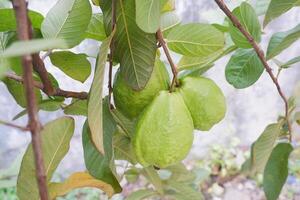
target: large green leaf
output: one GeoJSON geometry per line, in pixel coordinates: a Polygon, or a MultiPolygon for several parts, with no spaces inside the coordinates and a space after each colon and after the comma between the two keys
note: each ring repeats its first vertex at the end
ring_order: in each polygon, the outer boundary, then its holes
{"type": "Polygon", "coordinates": [[[273,35],[272,36],[269,43],[267,51],[267,59],[270,59],[274,57],[279,54],[294,43],[296,41],[300,38],[300,24],[288,31],[284,32],[280,32],[276,33],[273,35]]]}
{"type": "Polygon", "coordinates": [[[93,14],[90,22],[86,31],[86,38],[89,38],[94,39],[100,41],[104,40],[106,37],[105,31],[104,29],[103,18],[102,14],[98,13],[94,14],[93,14]]]}
{"type": "Polygon", "coordinates": [[[250,86],[256,82],[260,77],[264,70],[264,69],[263,65],[256,53],[253,49],[238,49],[232,56],[229,61],[226,67],[225,73],[227,81],[236,88],[239,89],[245,88],[250,86]]]}
{"type": "Polygon", "coordinates": [[[170,11],[172,12],[166,12],[162,14],[160,21],[160,27],[163,32],[164,30],[164,34],[166,37],[165,33],[168,29],[169,30],[177,25],[179,25],[181,21],[181,20],[178,16],[175,11],[170,11]]]}
{"type": "Polygon", "coordinates": [[[46,38],[61,38],[65,40],[69,48],[73,47],[80,43],[84,39],[84,35],[87,28],[90,22],[91,17],[92,13],[90,2],[87,0],[59,0],[50,10],[47,14],[41,28],[43,36],[46,38]]]}
{"type": "Polygon", "coordinates": [[[0,53],[0,58],[3,57],[14,57],[35,53],[42,51],[44,51],[54,49],[66,48],[67,46],[66,42],[62,39],[33,39],[35,40],[25,41],[19,41],[15,42],[4,51],[5,52],[0,53]]]}
{"type": "MultiPolygon", "coordinates": [[[[2,8],[1,10],[0,8],[0,17],[1,21],[0,26],[0,32],[9,31],[15,31],[16,29],[16,21],[15,14],[13,9],[6,8],[2,8]]],[[[32,27],[38,29],[40,29],[42,22],[44,18],[40,13],[33,11],[28,11],[28,15],[31,21],[32,27]]]]}
{"type": "Polygon", "coordinates": [[[280,125],[278,124],[269,124],[264,131],[255,142],[252,146],[251,153],[251,168],[252,172],[263,172],[265,168],[265,166],[269,158],[276,141],[280,133],[280,125]]]}
{"type": "MultiPolygon", "coordinates": [[[[261,29],[259,21],[255,11],[251,6],[250,4],[244,2],[238,7],[233,10],[233,13],[238,19],[247,32],[250,33],[256,42],[260,42],[261,38],[261,29]]],[[[237,27],[236,28],[230,20],[229,25],[229,32],[233,41],[238,47],[243,48],[252,48],[251,44],[250,44],[246,38],[240,31],[237,27]]]]}
{"type": "Polygon", "coordinates": [[[126,134],[121,131],[123,130],[118,130],[114,136],[113,139],[113,144],[115,160],[124,160],[128,161],[133,164],[137,164],[136,157],[132,147],[131,140],[126,134]]]}
{"type": "Polygon", "coordinates": [[[116,193],[120,192],[121,188],[115,175],[114,176],[114,171],[112,139],[113,135],[116,130],[116,125],[110,113],[109,109],[108,98],[103,102],[103,118],[102,116],[103,124],[103,129],[104,145],[105,155],[100,154],[93,143],[92,144],[91,133],[87,121],[84,126],[82,137],[84,153],[84,157],[86,166],[90,174],[96,178],[110,184],[114,189],[116,193]]]}
{"type": "MultiPolygon", "coordinates": [[[[5,84],[8,90],[15,100],[17,104],[24,108],[27,106],[26,100],[25,91],[23,84],[14,80],[13,80],[6,78],[3,81],[5,84]]],[[[42,100],[42,96],[40,90],[38,89],[36,89],[34,90],[37,102],[39,102],[42,100]]]]}
{"type": "Polygon", "coordinates": [[[257,15],[264,15],[267,11],[269,5],[271,1],[272,0],[258,0],[260,1],[256,1],[255,8],[257,15]]]}
{"type": "MultiPolygon", "coordinates": [[[[135,12],[135,0],[117,0],[117,29],[114,40],[115,42],[115,59],[120,62],[121,74],[128,84],[131,87],[136,90],[140,90],[144,88],[148,81],[152,73],[155,60],[156,52],[157,48],[156,43],[156,39],[155,34],[146,33],[139,28],[136,23],[135,12]]],[[[106,32],[109,33],[111,32],[111,0],[103,0],[102,9],[104,17],[106,32]]]]}
{"type": "Polygon", "coordinates": [[[156,191],[149,189],[142,189],[144,190],[139,190],[131,193],[126,199],[127,200],[141,200],[152,197],[159,195],[156,191]]]}
{"type": "Polygon", "coordinates": [[[111,109],[111,113],[114,118],[114,119],[119,126],[120,126],[127,136],[132,137],[134,133],[135,124],[135,120],[131,120],[129,119],[125,116],[118,110],[117,109],[113,109],[112,111],[111,109]]]}
{"type": "MultiPolygon", "coordinates": [[[[15,36],[14,32],[0,32],[0,54],[6,49],[9,44],[10,40],[15,36]]],[[[7,58],[2,58],[0,56],[0,78],[1,80],[5,72],[9,69],[10,65],[10,60],[7,58]]]]}
{"type": "MultiPolygon", "coordinates": [[[[42,150],[46,176],[47,174],[47,182],[49,183],[53,174],[57,167],[60,162],[69,150],[69,144],[74,132],[74,120],[69,117],[62,117],[46,124],[43,128],[41,133],[42,143],[42,150]]],[[[17,194],[20,200],[38,200],[39,196],[38,187],[36,179],[36,172],[34,162],[34,157],[32,148],[32,144],[30,144],[23,158],[19,175],[17,183],[17,194]]]]}
{"type": "Polygon", "coordinates": [[[136,22],[139,27],[144,31],[148,33],[154,33],[159,29],[160,23],[160,9],[161,11],[160,4],[160,0],[135,0],[136,4],[136,22]]]}
{"type": "Polygon", "coordinates": [[[265,18],[263,23],[264,27],[271,21],[276,18],[288,11],[292,8],[296,6],[300,6],[300,0],[271,0],[271,1],[267,10],[265,18]]]}
{"type": "Polygon", "coordinates": [[[103,135],[102,112],[102,98],[103,82],[104,76],[105,66],[110,45],[113,36],[115,32],[112,32],[110,36],[102,42],[99,52],[99,53],[96,64],[95,72],[89,95],[88,106],[88,122],[91,132],[91,136],[92,140],[99,152],[103,153],[104,155],[103,140],[103,135]]]}
{"type": "Polygon", "coordinates": [[[87,112],[88,102],[87,100],[73,99],[72,100],[71,104],[67,106],[63,109],[65,114],[70,115],[78,115],[87,116],[87,112]]]}
{"type": "Polygon", "coordinates": [[[293,147],[288,143],[279,143],[273,150],[267,163],[264,172],[263,186],[265,194],[267,198],[267,200],[277,200],[281,192],[282,188],[286,181],[288,174],[288,161],[290,153],[293,151],[293,147]]]}
{"type": "Polygon", "coordinates": [[[50,56],[51,61],[53,65],[57,67],[61,70],[67,75],[76,80],[83,82],[88,78],[91,72],[91,66],[85,54],[76,54],[72,52],[68,51],[56,51],[58,52],[53,52],[50,56]]]}
{"type": "Polygon", "coordinates": [[[191,24],[181,25],[174,28],[171,31],[167,36],[167,42],[170,49],[175,52],[187,56],[194,57],[207,56],[213,54],[217,51],[221,50],[224,46],[225,39],[223,33],[221,32],[213,26],[208,24],[203,24],[197,23],[191,24]]]}

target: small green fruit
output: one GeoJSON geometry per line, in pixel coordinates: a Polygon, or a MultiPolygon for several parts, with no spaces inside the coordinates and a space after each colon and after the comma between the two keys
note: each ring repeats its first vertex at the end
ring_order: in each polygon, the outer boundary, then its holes
{"type": "Polygon", "coordinates": [[[140,117],[137,124],[135,134],[133,140],[133,145],[136,156],[139,162],[144,166],[152,165],[160,168],[164,168],[176,163],[184,159],[190,150],[193,140],[193,123],[192,118],[180,94],[176,92],[170,93],[167,91],[161,91],[157,97],[153,101],[144,111],[140,117]]]}
{"type": "Polygon", "coordinates": [[[181,80],[181,86],[179,90],[192,116],[195,129],[206,131],[211,129],[213,125],[214,125],[223,119],[225,115],[226,111],[226,105],[225,98],[222,92],[218,86],[211,80],[207,78],[199,77],[186,77],[181,80]]]}
{"type": "Polygon", "coordinates": [[[158,59],[156,59],[155,65],[151,76],[147,84],[144,89],[140,91],[136,91],[129,87],[121,76],[119,72],[116,73],[113,91],[114,102],[117,108],[127,117],[131,119],[136,118],[143,110],[153,99],[157,95],[159,91],[163,90],[167,90],[169,86],[169,76],[167,71],[163,63],[158,59]]]}

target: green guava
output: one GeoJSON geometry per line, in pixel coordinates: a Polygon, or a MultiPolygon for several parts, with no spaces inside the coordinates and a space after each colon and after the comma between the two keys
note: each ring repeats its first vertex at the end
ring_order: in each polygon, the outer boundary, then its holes
{"type": "Polygon", "coordinates": [[[226,103],[225,98],[220,88],[211,80],[207,78],[201,77],[184,77],[180,82],[180,88],[179,90],[192,116],[195,129],[206,131],[210,130],[215,124],[219,122],[224,118],[226,111],[226,103]]]}
{"type": "Polygon", "coordinates": [[[184,159],[190,150],[193,140],[193,122],[190,113],[181,96],[178,92],[169,93],[168,91],[161,91],[157,97],[148,105],[138,120],[135,133],[133,139],[133,148],[139,163],[145,166],[153,166],[161,168],[164,168],[176,163],[184,159]]]}
{"type": "Polygon", "coordinates": [[[153,99],[157,95],[159,91],[163,90],[167,90],[169,86],[169,76],[167,71],[163,62],[158,59],[156,59],[155,65],[153,71],[149,80],[147,84],[143,90],[139,91],[134,90],[130,87],[127,84],[118,71],[116,75],[114,82],[113,92],[114,102],[117,108],[127,117],[131,119],[136,118],[143,110],[153,99]]]}

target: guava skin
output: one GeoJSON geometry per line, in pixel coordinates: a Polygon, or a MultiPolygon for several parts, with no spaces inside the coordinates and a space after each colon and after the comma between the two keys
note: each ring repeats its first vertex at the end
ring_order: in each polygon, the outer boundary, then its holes
{"type": "Polygon", "coordinates": [[[195,129],[203,131],[209,131],[212,127],[223,119],[226,113],[226,101],[224,96],[220,88],[210,79],[202,77],[184,77],[180,82],[180,88],[179,90],[192,116],[195,129]]]}
{"type": "Polygon", "coordinates": [[[157,95],[159,91],[163,90],[167,90],[169,86],[169,76],[164,64],[157,58],[155,64],[153,71],[149,80],[147,84],[144,89],[140,91],[136,91],[129,87],[118,71],[116,75],[114,81],[113,94],[114,102],[117,108],[128,118],[133,119],[137,117],[143,110],[153,99],[157,95]]]}
{"type": "Polygon", "coordinates": [[[171,93],[167,91],[161,91],[159,94],[144,111],[138,120],[135,133],[133,139],[133,148],[139,163],[146,167],[151,165],[160,168],[165,168],[179,162],[186,157],[190,150],[193,142],[193,123],[191,115],[180,94],[176,92],[171,93]]]}

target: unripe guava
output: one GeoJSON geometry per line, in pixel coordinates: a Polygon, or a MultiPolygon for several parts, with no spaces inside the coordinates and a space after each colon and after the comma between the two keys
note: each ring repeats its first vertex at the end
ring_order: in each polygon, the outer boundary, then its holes
{"type": "Polygon", "coordinates": [[[143,90],[139,91],[134,90],[129,86],[127,84],[118,71],[116,75],[114,83],[113,92],[114,102],[117,108],[127,117],[131,119],[136,118],[143,110],[153,99],[157,95],[159,91],[163,90],[167,90],[169,86],[169,76],[164,64],[157,58],[155,64],[153,71],[149,80],[147,84],[143,90]]]}
{"type": "Polygon", "coordinates": [[[192,116],[195,129],[206,131],[211,129],[213,125],[219,122],[224,118],[226,111],[226,105],[225,98],[222,92],[218,86],[211,80],[207,78],[201,77],[185,77],[180,81],[181,85],[179,90],[192,116]]]}
{"type": "Polygon", "coordinates": [[[133,148],[138,161],[144,166],[150,166],[150,165],[161,168],[164,168],[176,163],[184,159],[190,150],[193,140],[193,123],[191,115],[182,98],[178,92],[169,93],[168,91],[161,91],[157,97],[146,108],[140,117],[137,123],[135,134],[133,138],[133,148]]]}

